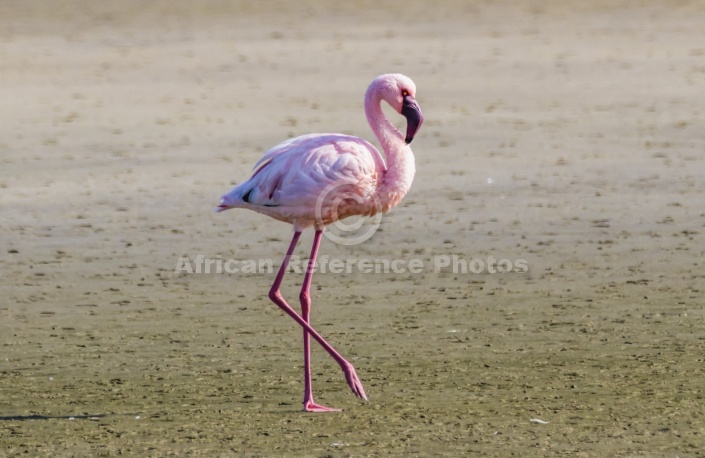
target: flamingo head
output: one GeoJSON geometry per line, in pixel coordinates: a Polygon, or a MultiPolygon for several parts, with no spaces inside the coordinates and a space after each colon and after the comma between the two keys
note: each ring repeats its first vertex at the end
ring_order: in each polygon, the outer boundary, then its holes
{"type": "Polygon", "coordinates": [[[415,97],[416,93],[416,87],[413,81],[409,78],[401,74],[388,74],[378,77],[376,82],[380,90],[381,98],[407,119],[407,127],[404,141],[408,144],[412,141],[423,122],[423,115],[415,97]]]}

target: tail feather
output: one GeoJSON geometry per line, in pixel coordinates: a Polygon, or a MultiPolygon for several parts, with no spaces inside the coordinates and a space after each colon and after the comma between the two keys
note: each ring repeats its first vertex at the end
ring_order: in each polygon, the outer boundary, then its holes
{"type": "Polygon", "coordinates": [[[246,189],[248,190],[243,193],[243,189],[245,182],[233,189],[228,193],[222,196],[221,199],[220,204],[216,207],[215,211],[219,213],[226,210],[243,206],[244,203],[249,203],[248,199],[253,188],[246,189]]]}

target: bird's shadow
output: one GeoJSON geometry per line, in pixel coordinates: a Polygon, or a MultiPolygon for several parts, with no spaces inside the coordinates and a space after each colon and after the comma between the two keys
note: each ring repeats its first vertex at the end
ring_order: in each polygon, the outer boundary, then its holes
{"type": "Polygon", "coordinates": [[[19,421],[42,420],[90,420],[109,417],[126,416],[137,416],[141,414],[135,413],[133,414],[95,414],[73,415],[59,415],[55,416],[49,415],[38,415],[40,414],[26,415],[0,416],[0,421],[19,421]]]}

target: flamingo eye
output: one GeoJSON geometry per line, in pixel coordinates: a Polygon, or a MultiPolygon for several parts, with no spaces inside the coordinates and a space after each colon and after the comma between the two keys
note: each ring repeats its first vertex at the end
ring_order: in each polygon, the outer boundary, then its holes
{"type": "Polygon", "coordinates": [[[402,96],[406,97],[407,96],[409,95],[409,92],[406,90],[402,90],[402,96]]]}

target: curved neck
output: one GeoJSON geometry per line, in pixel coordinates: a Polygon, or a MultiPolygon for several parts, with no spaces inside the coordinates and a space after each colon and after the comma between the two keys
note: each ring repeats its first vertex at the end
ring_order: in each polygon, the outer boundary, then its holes
{"type": "Polygon", "coordinates": [[[386,118],[381,108],[381,97],[374,87],[369,87],[365,97],[365,112],[369,125],[380,143],[385,157],[386,168],[377,189],[377,194],[384,212],[396,206],[406,194],[410,188],[415,174],[415,159],[410,147],[404,140],[404,135],[386,118]]]}
{"type": "Polygon", "coordinates": [[[365,112],[369,125],[380,143],[386,157],[389,151],[398,149],[406,145],[402,134],[385,116],[381,108],[381,96],[371,87],[367,92],[365,96],[365,112]]]}

